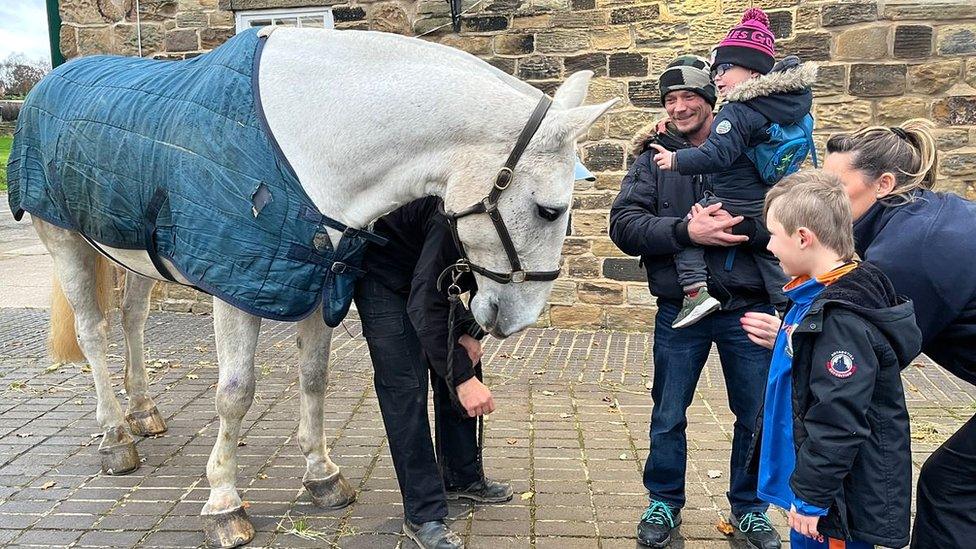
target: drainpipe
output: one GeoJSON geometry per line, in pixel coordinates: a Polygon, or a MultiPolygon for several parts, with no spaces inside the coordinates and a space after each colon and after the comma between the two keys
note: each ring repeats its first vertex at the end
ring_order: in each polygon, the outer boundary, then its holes
{"type": "Polygon", "coordinates": [[[60,34],[61,20],[59,10],[59,0],[46,0],[48,28],[52,67],[56,67],[66,62],[60,48],[60,34]]]}

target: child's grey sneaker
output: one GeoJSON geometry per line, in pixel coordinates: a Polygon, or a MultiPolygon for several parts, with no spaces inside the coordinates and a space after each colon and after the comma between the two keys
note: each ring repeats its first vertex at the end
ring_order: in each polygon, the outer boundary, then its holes
{"type": "Polygon", "coordinates": [[[706,288],[701,288],[694,297],[686,295],[683,301],[682,307],[671,327],[676,329],[683,328],[694,324],[709,314],[721,308],[721,303],[716,299],[710,296],[706,288]]]}

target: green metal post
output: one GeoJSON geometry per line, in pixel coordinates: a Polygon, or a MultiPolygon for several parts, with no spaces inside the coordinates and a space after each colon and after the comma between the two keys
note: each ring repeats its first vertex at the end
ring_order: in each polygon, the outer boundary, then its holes
{"type": "Polygon", "coordinates": [[[59,10],[59,0],[46,0],[49,39],[51,55],[52,67],[56,67],[65,62],[60,46],[60,36],[61,20],[59,10]]]}

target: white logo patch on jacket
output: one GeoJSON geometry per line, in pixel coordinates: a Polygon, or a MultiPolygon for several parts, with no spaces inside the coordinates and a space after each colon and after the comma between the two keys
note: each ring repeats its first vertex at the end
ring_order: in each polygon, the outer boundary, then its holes
{"type": "Polygon", "coordinates": [[[851,376],[855,373],[857,368],[852,354],[846,351],[838,351],[832,353],[827,363],[826,367],[829,373],[834,376],[840,378],[847,378],[851,376]]]}
{"type": "Polygon", "coordinates": [[[723,135],[727,133],[731,130],[732,126],[730,121],[726,119],[721,121],[716,127],[716,133],[723,135]]]}

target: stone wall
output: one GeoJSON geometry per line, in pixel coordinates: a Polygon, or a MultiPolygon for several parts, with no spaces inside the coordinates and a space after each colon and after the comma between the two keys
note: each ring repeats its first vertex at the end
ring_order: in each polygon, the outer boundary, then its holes
{"type": "MultiPolygon", "coordinates": [[[[653,303],[636,260],[621,253],[607,237],[608,211],[629,161],[629,141],[639,127],[662,114],[655,78],[670,59],[681,53],[706,54],[752,4],[768,10],[780,55],[795,54],[821,64],[821,77],[816,89],[817,142],[821,145],[831,132],[875,124],[893,124],[919,115],[936,121],[942,154],[939,165],[940,187],[976,199],[976,3],[972,0],[802,1],[788,0],[462,0],[466,13],[460,35],[450,32],[447,3],[443,0],[356,2],[306,0],[142,0],[141,7],[143,54],[164,58],[183,58],[208,50],[234,34],[232,9],[331,5],[338,28],[373,29],[409,35],[426,34],[425,38],[463,49],[549,92],[574,71],[588,69],[597,72],[590,91],[590,102],[621,96],[625,102],[598,123],[581,145],[585,163],[599,175],[596,183],[580,183],[575,197],[572,236],[566,241],[564,275],[559,279],[541,323],[567,327],[647,330],[653,326],[653,303]]],[[[62,0],[62,49],[67,57],[104,52],[136,54],[134,0],[62,0]]],[[[194,294],[183,289],[157,288],[158,307],[180,310],[207,310],[194,294]]]]}

